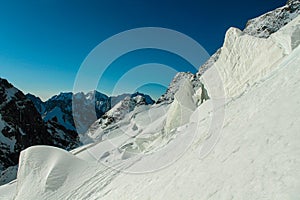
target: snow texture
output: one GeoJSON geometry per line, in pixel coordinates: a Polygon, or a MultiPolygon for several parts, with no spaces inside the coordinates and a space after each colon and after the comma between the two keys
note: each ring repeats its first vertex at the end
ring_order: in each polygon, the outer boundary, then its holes
{"type": "MultiPolygon", "coordinates": [[[[0,187],[1,199],[25,200],[23,199],[50,200],[64,199],[69,200],[78,199],[82,200],[141,199],[170,200],[195,199],[270,199],[274,200],[291,199],[300,199],[300,156],[300,137],[298,133],[300,129],[300,70],[299,66],[300,62],[299,30],[300,20],[299,16],[268,38],[259,38],[246,34],[235,28],[228,29],[218,60],[200,77],[204,84],[211,78],[212,71],[217,69],[224,84],[225,94],[225,116],[220,139],[212,152],[204,158],[199,159],[199,150],[210,137],[209,131],[215,109],[212,103],[214,96],[198,105],[197,97],[203,92],[202,87],[195,89],[191,81],[187,79],[183,80],[174,95],[174,101],[170,104],[142,105],[125,114],[119,122],[101,131],[107,131],[97,142],[89,144],[69,152],[52,147],[44,146],[31,147],[21,153],[17,181],[0,187]],[[183,114],[184,121],[178,120],[178,116],[183,114]]],[[[214,88],[207,88],[207,93],[212,95],[214,88]]],[[[99,127],[95,127],[96,133],[99,127]]]]}

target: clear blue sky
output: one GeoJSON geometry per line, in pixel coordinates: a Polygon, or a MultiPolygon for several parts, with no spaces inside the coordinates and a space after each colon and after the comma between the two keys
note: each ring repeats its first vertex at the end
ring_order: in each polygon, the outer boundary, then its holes
{"type": "MultiPolygon", "coordinates": [[[[285,4],[285,1],[267,1],[263,0],[241,1],[226,0],[228,1],[174,0],[89,0],[27,0],[19,1],[15,0],[5,1],[0,0],[0,77],[6,78],[25,93],[30,92],[45,99],[62,91],[72,91],[74,81],[77,71],[84,59],[92,49],[104,40],[113,35],[132,28],[153,26],[173,29],[181,32],[191,37],[201,44],[211,55],[222,45],[225,32],[231,26],[243,29],[248,19],[252,18],[285,4]]],[[[173,55],[166,52],[141,50],[134,52],[122,59],[115,61],[116,68],[106,75],[104,83],[98,88],[109,94],[110,84],[119,77],[121,73],[115,73],[117,67],[124,66],[130,68],[135,65],[150,62],[157,62],[172,66],[180,71],[180,66],[189,65],[173,55]]],[[[156,92],[149,90],[155,96],[162,92],[162,88],[156,87],[156,92]]],[[[172,77],[166,77],[167,82],[172,77]]]]}

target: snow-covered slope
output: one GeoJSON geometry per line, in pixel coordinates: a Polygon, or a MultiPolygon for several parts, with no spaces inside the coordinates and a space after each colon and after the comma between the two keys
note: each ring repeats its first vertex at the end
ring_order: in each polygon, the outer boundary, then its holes
{"type": "MultiPolygon", "coordinates": [[[[300,0],[289,0],[286,5],[255,18],[248,21],[245,28],[243,32],[249,35],[260,38],[266,38],[270,37],[270,35],[274,33],[297,17],[300,13],[300,0]]],[[[166,103],[170,103],[174,100],[174,95],[177,91],[180,84],[180,80],[184,78],[191,78],[192,74],[184,72],[179,72],[175,77],[168,88],[168,91],[159,98],[158,103],[164,102],[166,103]]],[[[221,54],[222,48],[219,48],[199,69],[199,71],[194,79],[196,81],[202,83],[198,79],[211,67],[215,64],[221,54]]]]}
{"type": "Polygon", "coordinates": [[[121,126],[128,124],[132,125],[132,129],[138,130],[138,128],[135,124],[131,124],[130,120],[138,113],[149,108],[150,105],[154,104],[154,101],[147,95],[142,94],[137,92],[131,95],[127,96],[108,111],[99,119],[94,123],[90,127],[86,134],[87,138],[81,139],[87,142],[91,141],[90,138],[94,141],[101,140],[104,135],[108,135],[116,129],[121,126]]]}
{"type": "MultiPolygon", "coordinates": [[[[95,192],[95,196],[105,199],[175,199],[270,199],[274,200],[289,199],[299,199],[300,175],[299,169],[300,165],[299,150],[300,138],[298,133],[300,129],[299,116],[300,83],[299,79],[300,75],[299,65],[300,61],[300,47],[282,61],[278,69],[267,75],[264,80],[248,89],[246,93],[234,101],[229,101],[226,106],[226,116],[222,132],[222,136],[212,153],[204,159],[199,159],[199,151],[210,123],[209,112],[202,112],[209,109],[209,105],[205,103],[198,110],[198,115],[204,115],[198,126],[198,132],[192,144],[182,157],[166,169],[156,172],[141,175],[123,174],[119,176],[103,190],[95,192]]],[[[189,123],[189,128],[184,129],[186,135],[193,134],[188,131],[193,131],[193,124],[189,123]]],[[[178,151],[175,146],[172,151],[178,151]]]]}
{"type": "Polygon", "coordinates": [[[245,91],[247,87],[251,86],[267,74],[277,68],[279,63],[286,55],[291,53],[300,43],[300,33],[299,18],[296,18],[286,27],[275,33],[268,38],[267,39],[250,36],[235,28],[231,28],[227,31],[225,41],[220,54],[219,58],[214,65],[218,70],[223,81],[224,88],[226,93],[226,96],[232,98],[236,97],[245,91]]]}
{"type": "MultiPolygon", "coordinates": [[[[243,32],[249,35],[260,38],[267,38],[274,33],[280,29],[295,18],[300,14],[300,0],[289,0],[286,5],[280,8],[274,10],[255,18],[248,21],[245,28],[243,32]]],[[[197,78],[203,75],[205,71],[206,71],[218,60],[221,53],[221,47],[199,68],[199,72],[197,74],[197,78]]]]}
{"type": "MultiPolygon", "coordinates": [[[[46,200],[57,199],[87,199],[91,200],[132,199],[178,200],[187,199],[270,199],[274,200],[291,199],[300,199],[300,156],[300,117],[300,44],[300,15],[268,38],[260,38],[248,35],[235,28],[229,29],[217,60],[200,78],[201,87],[194,87],[191,79],[183,79],[174,95],[172,103],[138,106],[124,115],[117,124],[100,137],[98,141],[79,148],[69,153],[52,147],[42,146],[32,147],[22,152],[17,182],[0,187],[0,199],[27,199],[46,200]],[[200,157],[199,152],[213,136],[211,131],[214,115],[222,106],[225,110],[221,135],[213,150],[205,157],[200,157]],[[219,78],[223,81],[225,93],[223,97],[214,95],[215,88],[209,84],[219,78]],[[216,108],[213,103],[216,98],[224,98],[224,105],[216,108]],[[211,98],[202,98],[207,95],[211,98]]],[[[95,133],[99,127],[95,127],[95,133]]]]}

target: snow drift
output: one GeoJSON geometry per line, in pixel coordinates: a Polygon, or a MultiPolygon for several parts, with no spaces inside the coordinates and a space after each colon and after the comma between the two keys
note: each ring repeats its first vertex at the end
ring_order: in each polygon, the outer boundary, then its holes
{"type": "Polygon", "coordinates": [[[0,187],[0,197],[4,199],[48,199],[109,199],[164,199],[273,199],[300,199],[300,156],[300,137],[298,133],[300,129],[300,70],[299,66],[300,62],[300,15],[268,38],[260,38],[248,35],[235,28],[228,29],[223,47],[214,63],[201,77],[210,99],[198,102],[204,88],[193,88],[189,79],[184,80],[175,94],[173,103],[152,106],[142,105],[127,113],[118,121],[102,129],[96,122],[91,129],[98,141],[79,148],[70,153],[50,147],[32,147],[22,152],[17,182],[0,187]],[[215,98],[222,98],[222,96],[213,96],[215,88],[208,84],[214,80],[214,70],[218,71],[224,86],[225,94],[224,99],[225,114],[220,138],[212,152],[202,159],[199,158],[199,152],[207,140],[213,136],[209,134],[215,109],[212,103],[215,98]],[[7,194],[6,190],[10,190],[11,194],[7,194]],[[177,118],[182,115],[182,120],[177,118]]]}

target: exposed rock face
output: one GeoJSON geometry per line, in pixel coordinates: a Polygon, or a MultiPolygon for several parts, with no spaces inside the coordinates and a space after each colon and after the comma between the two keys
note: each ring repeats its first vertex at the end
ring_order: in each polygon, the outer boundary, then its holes
{"type": "Polygon", "coordinates": [[[88,142],[91,138],[95,139],[93,136],[96,130],[96,132],[102,132],[96,139],[101,139],[102,135],[103,134],[104,134],[111,129],[114,129],[118,127],[118,122],[119,122],[124,119],[125,116],[136,108],[141,106],[150,105],[154,104],[155,102],[149,95],[141,94],[143,93],[136,92],[136,93],[126,96],[123,100],[119,102],[112,108],[108,111],[89,128],[86,135],[87,140],[88,142]]]}
{"type": "Polygon", "coordinates": [[[2,169],[14,165],[18,164],[18,158],[20,151],[30,146],[37,144],[51,144],[51,135],[47,131],[46,127],[40,115],[35,108],[32,102],[26,98],[26,97],[22,92],[15,88],[6,80],[0,78],[0,101],[1,127],[1,135],[0,164],[2,169]]]}
{"type": "Polygon", "coordinates": [[[66,149],[71,149],[77,147],[80,143],[77,134],[73,131],[67,130],[54,121],[49,121],[45,123],[32,101],[28,99],[25,95],[6,80],[0,78],[0,171],[12,166],[17,165],[20,152],[28,147],[35,145],[51,145],[66,149]]]}
{"type": "Polygon", "coordinates": [[[143,93],[138,93],[138,92],[126,97],[112,108],[112,109],[105,113],[96,123],[100,123],[103,128],[106,127],[114,122],[121,121],[119,120],[123,119],[126,114],[134,110],[134,108],[143,105],[149,105],[154,104],[154,102],[151,98],[150,96],[142,94],[143,93]]]}
{"type": "Polygon", "coordinates": [[[203,87],[204,89],[204,86],[199,79],[199,76],[193,74],[189,72],[180,72],[179,74],[178,72],[170,84],[165,94],[164,94],[158,99],[156,103],[158,104],[161,103],[171,103],[174,101],[174,97],[175,93],[179,90],[179,88],[183,83],[185,81],[189,81],[194,89],[196,90],[203,87]]]}
{"type": "Polygon", "coordinates": [[[297,17],[300,13],[300,1],[298,0],[289,0],[286,5],[282,7],[269,12],[256,18],[249,20],[244,31],[246,33],[252,36],[258,37],[261,38],[267,38],[273,33],[274,33],[291,21],[297,17]]]}
{"type": "Polygon", "coordinates": [[[106,95],[97,91],[92,91],[85,94],[82,92],[74,94],[70,92],[68,93],[62,93],[54,96],[45,102],[41,101],[41,99],[31,94],[26,95],[34,104],[36,108],[39,112],[45,122],[51,121],[55,121],[57,125],[61,125],[68,130],[75,131],[80,134],[85,133],[88,129],[95,121],[101,117],[114,106],[127,97],[134,97],[140,95],[144,99],[139,103],[143,102],[147,104],[153,104],[154,101],[152,99],[149,95],[139,93],[129,94],[124,94],[117,96],[113,96],[109,97],[106,95]],[[76,120],[76,127],[74,120],[74,115],[76,120]]]}
{"type": "Polygon", "coordinates": [[[74,94],[70,92],[66,93],[62,93],[54,96],[45,102],[43,102],[37,97],[31,94],[25,95],[34,102],[35,106],[42,116],[43,120],[46,122],[56,119],[55,120],[57,124],[63,126],[66,130],[76,131],[81,134],[85,132],[93,122],[99,118],[107,111],[111,108],[110,100],[108,96],[97,91],[93,91],[86,94],[82,93],[83,92],[74,94]],[[76,115],[76,119],[81,122],[76,125],[79,127],[75,127],[74,119],[73,118],[73,114],[76,115]],[[77,106],[75,112],[73,112],[73,103],[77,106]],[[94,113],[90,112],[94,110],[94,113]]]}

